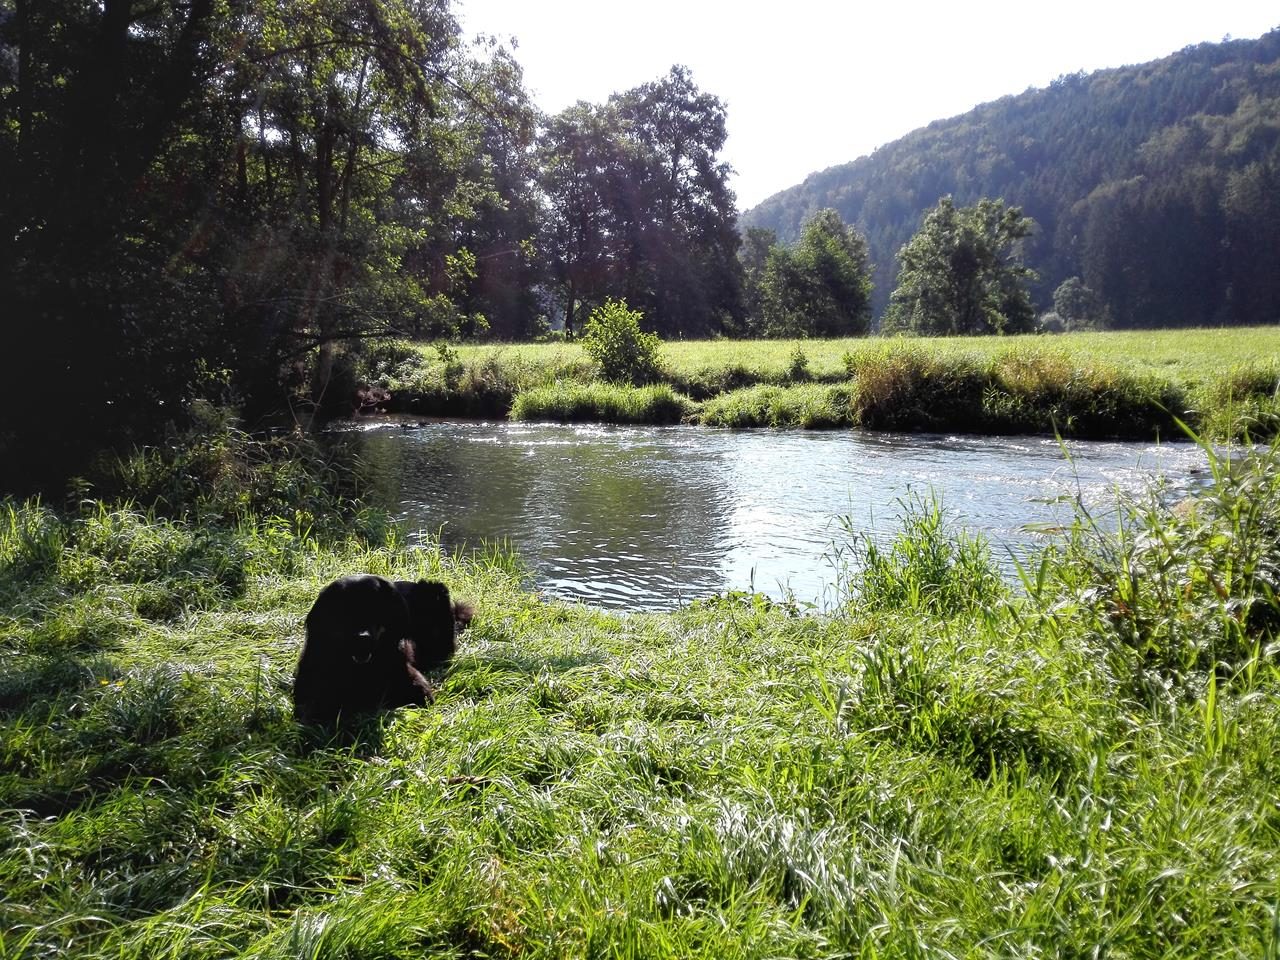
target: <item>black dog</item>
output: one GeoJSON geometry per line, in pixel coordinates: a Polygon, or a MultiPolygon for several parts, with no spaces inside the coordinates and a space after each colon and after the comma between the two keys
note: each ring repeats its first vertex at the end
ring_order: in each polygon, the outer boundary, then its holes
{"type": "Polygon", "coordinates": [[[410,625],[409,642],[409,656],[414,666],[421,670],[433,669],[448,662],[454,654],[456,633],[469,625],[473,614],[473,608],[467,603],[452,601],[447,587],[440,582],[422,580],[418,581],[392,581],[393,586],[407,607],[410,625]]]}
{"type": "Polygon", "coordinates": [[[306,637],[294,678],[294,716],[303,723],[330,724],[341,714],[365,712],[411,704],[424,705],[433,700],[433,688],[421,671],[444,665],[453,655],[457,630],[469,623],[473,612],[468,604],[451,602],[446,585],[431,581],[391,581],[379,576],[358,575],[341,578],[322,589],[306,619],[306,637]]]}

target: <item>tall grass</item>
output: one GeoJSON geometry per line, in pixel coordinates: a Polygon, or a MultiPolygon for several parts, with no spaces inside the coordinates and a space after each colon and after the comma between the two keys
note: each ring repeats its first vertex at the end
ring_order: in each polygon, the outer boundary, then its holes
{"type": "Polygon", "coordinates": [[[1275,442],[1268,448],[1224,456],[1205,446],[1212,482],[1195,498],[1172,504],[1155,489],[1127,504],[1114,528],[1097,521],[1081,506],[1069,540],[1042,560],[1046,574],[1033,591],[1081,620],[1111,658],[1124,660],[1121,672],[1132,677],[1147,697],[1195,694],[1214,679],[1229,679],[1274,659],[1278,648],[1271,647],[1280,625],[1280,465],[1275,442]]]}
{"type": "Polygon", "coordinates": [[[899,501],[901,529],[886,549],[868,535],[856,533],[847,519],[841,521],[851,549],[843,555],[842,574],[845,590],[864,611],[916,611],[944,617],[992,607],[1008,597],[1003,582],[993,563],[987,542],[950,523],[937,496],[912,494],[899,501]]]}
{"type": "MultiPolygon", "coordinates": [[[[1087,333],[1050,337],[1010,337],[674,342],[661,345],[661,375],[689,419],[724,426],[829,427],[991,433],[1057,433],[1081,437],[1148,437],[1180,435],[1174,420],[1179,417],[1214,439],[1267,438],[1280,430],[1280,327],[1256,329],[1087,333]]],[[[548,416],[563,419],[602,419],[604,414],[644,417],[634,406],[601,401],[605,394],[589,386],[601,372],[577,345],[563,343],[460,347],[444,363],[434,349],[423,352],[417,365],[395,352],[396,364],[383,363],[372,375],[393,392],[392,410],[441,415],[503,417],[518,403],[520,417],[548,416]]],[[[653,422],[671,422],[672,404],[656,404],[653,422]]]]}
{"type": "Polygon", "coordinates": [[[1210,381],[1197,395],[1199,422],[1205,435],[1217,437],[1249,436],[1263,438],[1280,435],[1280,357],[1267,360],[1255,359],[1229,367],[1215,379],[1210,381]]]}
{"type": "Polygon", "coordinates": [[[548,420],[564,422],[600,422],[620,424],[662,424],[679,423],[690,414],[692,407],[689,401],[664,384],[637,386],[593,382],[589,383],[561,383],[531,389],[517,395],[510,416],[515,420],[548,420]]]}
{"type": "Polygon", "coordinates": [[[845,387],[807,384],[791,387],[759,386],[733,391],[716,397],[703,404],[698,422],[711,426],[744,427],[797,427],[808,429],[850,427],[856,424],[850,404],[849,390],[845,387]]]}
{"type": "Polygon", "coordinates": [[[824,616],[742,595],[709,598],[670,614],[626,615],[543,601],[523,589],[509,556],[452,557],[351,530],[345,537],[251,513],[197,526],[138,504],[102,503],[63,513],[37,503],[6,504],[0,551],[0,956],[7,958],[420,957],[1275,956],[1278,941],[1280,673],[1276,652],[1280,450],[1215,461],[1201,496],[1171,510],[1158,498],[1126,504],[1119,526],[1081,513],[1074,536],[1026,568],[1021,591],[998,584],[982,545],[954,540],[936,503],[909,502],[900,538],[854,571],[848,607],[824,616]],[[433,707],[377,716],[326,742],[291,722],[288,690],[306,609],[325,581],[354,570],[440,578],[479,607],[433,707]],[[149,610],[134,602],[138,583],[217,583],[181,609],[149,610]],[[212,543],[224,541],[241,577],[219,580],[212,543]]]}
{"type": "Polygon", "coordinates": [[[854,404],[858,422],[869,429],[886,430],[947,430],[962,424],[976,424],[982,421],[982,400],[986,379],[981,363],[967,355],[947,356],[931,352],[911,342],[894,341],[864,347],[847,355],[845,362],[855,387],[854,404]]]}
{"type": "Polygon", "coordinates": [[[985,358],[975,355],[939,353],[909,340],[876,345],[848,354],[846,360],[855,389],[854,403],[859,423],[873,429],[954,431],[988,433],[1053,433],[1081,437],[1136,437],[1177,435],[1176,416],[1185,415],[1186,400],[1183,391],[1171,382],[1095,361],[1083,363],[1069,353],[1017,346],[985,358]]]}

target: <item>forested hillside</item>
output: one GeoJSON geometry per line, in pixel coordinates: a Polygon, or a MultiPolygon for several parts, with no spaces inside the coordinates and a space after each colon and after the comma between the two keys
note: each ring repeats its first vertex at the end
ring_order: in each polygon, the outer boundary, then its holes
{"type": "MultiPolygon", "coordinates": [[[[775,229],[783,242],[796,240],[807,217],[831,207],[866,236],[874,268],[876,312],[881,313],[894,287],[898,253],[939,197],[950,194],[962,205],[990,196],[1021,207],[1039,226],[1025,247],[1026,263],[1040,275],[1032,290],[1039,308],[1047,308],[1054,288],[1073,275],[1100,294],[1115,326],[1177,326],[1213,323],[1270,323],[1280,317],[1280,29],[1258,39],[1198,45],[1149,64],[1060,77],[1049,86],[983,105],[964,115],[936,122],[851,163],[817,173],[743,214],[743,226],[775,229]]],[[[842,122],[857,123],[856,109],[842,122]]]]}

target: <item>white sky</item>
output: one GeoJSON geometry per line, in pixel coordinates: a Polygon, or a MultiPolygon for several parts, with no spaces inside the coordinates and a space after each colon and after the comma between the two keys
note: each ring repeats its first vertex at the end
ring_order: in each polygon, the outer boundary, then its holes
{"type": "Polygon", "coordinates": [[[743,210],[818,170],[852,160],[931,121],[963,113],[977,104],[1045,85],[1060,74],[1149,61],[1202,41],[1256,37],[1280,24],[1280,5],[1262,0],[953,0],[879,0],[875,2],[718,0],[457,0],[455,9],[467,34],[488,33],[516,41],[515,57],[524,67],[526,84],[540,108],[553,113],[580,99],[592,102],[662,76],[677,62],[689,67],[698,86],[727,103],[729,136],[723,156],[737,171],[732,184],[743,210]]]}

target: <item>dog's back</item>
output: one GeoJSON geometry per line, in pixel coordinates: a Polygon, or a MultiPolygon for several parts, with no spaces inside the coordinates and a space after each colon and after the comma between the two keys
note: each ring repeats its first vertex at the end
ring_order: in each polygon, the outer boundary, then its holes
{"type": "Polygon", "coordinates": [[[340,712],[361,712],[413,702],[423,703],[427,694],[409,672],[401,644],[410,634],[409,610],[399,592],[388,579],[370,575],[357,575],[339,578],[321,591],[306,618],[306,635],[294,680],[294,713],[302,723],[327,723],[333,721],[340,712]]]}

